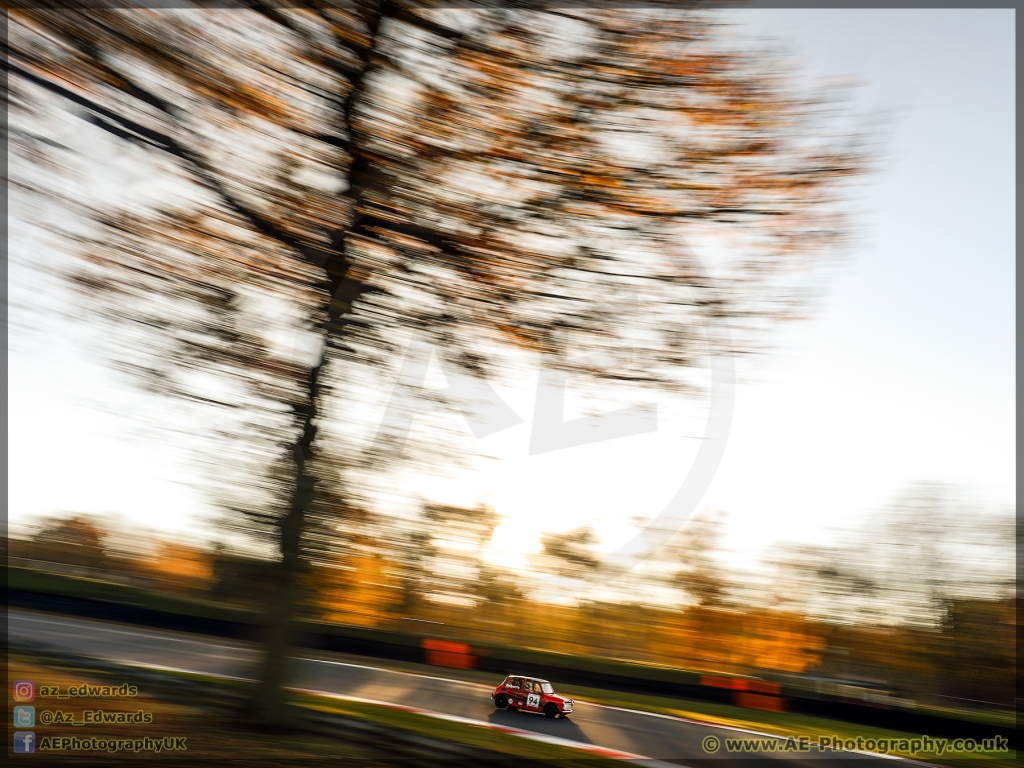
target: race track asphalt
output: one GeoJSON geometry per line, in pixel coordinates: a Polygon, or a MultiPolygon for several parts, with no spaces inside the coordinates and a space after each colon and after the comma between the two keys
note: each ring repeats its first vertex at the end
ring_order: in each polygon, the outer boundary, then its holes
{"type": "MultiPolygon", "coordinates": [[[[785,763],[798,762],[804,768],[813,768],[855,760],[859,766],[895,759],[854,753],[807,752],[765,752],[728,754],[724,747],[725,739],[748,737],[750,733],[663,715],[579,702],[570,718],[549,719],[533,713],[495,710],[489,698],[490,687],[478,683],[387,669],[365,663],[333,660],[329,654],[307,654],[295,660],[293,687],[412,707],[513,728],[677,764],[719,766],[730,762],[753,768],[757,765],[780,767],[785,763]],[[717,754],[708,754],[701,745],[708,736],[717,736],[722,746],[717,754]]],[[[255,647],[247,643],[14,609],[8,611],[9,638],[42,644],[109,661],[140,663],[210,674],[250,678],[257,655],[255,647]]],[[[573,696],[571,687],[563,689],[553,679],[557,692],[573,696]]]]}

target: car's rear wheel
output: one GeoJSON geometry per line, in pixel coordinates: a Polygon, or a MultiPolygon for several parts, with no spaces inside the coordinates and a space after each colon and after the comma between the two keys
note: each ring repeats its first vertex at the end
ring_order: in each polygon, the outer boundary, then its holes
{"type": "Polygon", "coordinates": [[[505,709],[508,705],[508,700],[506,696],[502,695],[498,695],[494,700],[495,708],[501,709],[505,709]]]}
{"type": "Polygon", "coordinates": [[[559,713],[557,705],[553,703],[550,703],[545,706],[543,711],[545,716],[551,718],[555,718],[559,713]]]}

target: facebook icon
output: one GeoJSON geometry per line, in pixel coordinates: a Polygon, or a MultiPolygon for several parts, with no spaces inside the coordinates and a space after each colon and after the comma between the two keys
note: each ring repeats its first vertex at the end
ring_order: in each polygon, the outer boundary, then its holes
{"type": "Polygon", "coordinates": [[[35,749],[35,736],[34,732],[14,732],[14,753],[34,753],[35,749]]]}

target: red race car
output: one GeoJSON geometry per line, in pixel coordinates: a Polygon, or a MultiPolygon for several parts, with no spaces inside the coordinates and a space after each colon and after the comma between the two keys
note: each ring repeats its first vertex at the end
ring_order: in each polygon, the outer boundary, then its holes
{"type": "Polygon", "coordinates": [[[573,699],[555,694],[553,687],[548,681],[524,676],[508,676],[500,685],[493,690],[491,697],[495,707],[499,709],[522,710],[540,712],[551,718],[559,716],[566,717],[573,711],[574,703],[573,699]]]}

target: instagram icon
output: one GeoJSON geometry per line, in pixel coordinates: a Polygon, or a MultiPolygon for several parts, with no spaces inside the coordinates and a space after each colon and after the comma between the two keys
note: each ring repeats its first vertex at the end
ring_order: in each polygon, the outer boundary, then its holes
{"type": "Polygon", "coordinates": [[[35,691],[34,681],[30,680],[16,680],[13,685],[14,701],[25,702],[34,700],[34,689],[35,691]]]}

